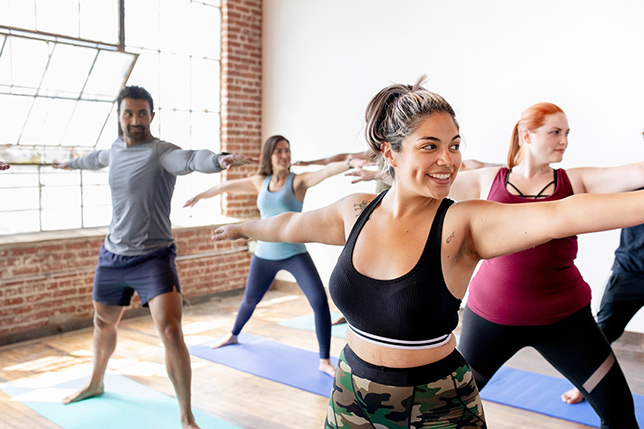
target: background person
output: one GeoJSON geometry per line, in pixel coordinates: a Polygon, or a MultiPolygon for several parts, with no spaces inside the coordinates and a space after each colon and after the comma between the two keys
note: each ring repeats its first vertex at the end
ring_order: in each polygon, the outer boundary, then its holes
{"type": "Polygon", "coordinates": [[[72,169],[99,169],[109,166],[109,181],[112,199],[112,218],[106,238],[100,251],[93,287],[94,323],[94,365],[90,381],[85,387],[64,399],[63,403],[71,403],[102,394],[104,390],[104,377],[108,362],[116,347],[118,324],[135,291],[140,295],[142,306],[148,306],[165,348],[166,366],[179,403],[182,428],[198,428],[191,410],[191,372],[190,357],[184,340],[181,326],[182,306],[181,292],[175,263],[176,249],[172,235],[170,216],[170,206],[177,175],[198,171],[206,173],[219,172],[229,167],[257,161],[241,155],[216,154],[206,150],[183,150],[172,144],[153,137],[150,132],[150,124],[154,117],[154,107],[151,95],[142,87],[128,86],[123,89],[116,100],[120,134],[109,149],[94,151],[84,157],[53,167],[72,169]]]}
{"type": "MultiPolygon", "coordinates": [[[[327,296],[317,270],[304,244],[284,243],[270,243],[259,241],[251,263],[245,291],[232,331],[211,346],[215,348],[238,343],[238,336],[272,283],[278,271],[283,269],[293,274],[299,287],[303,290],[314,311],[316,332],[319,344],[320,370],[332,376],[335,369],[330,360],[331,322],[327,296]]],[[[222,193],[235,194],[257,195],[257,204],[262,218],[268,218],[289,211],[301,212],[305,195],[309,188],[318,184],[327,178],[346,171],[351,168],[363,165],[366,161],[357,158],[344,161],[328,163],[325,168],[317,171],[295,174],[291,172],[291,152],[289,140],[279,135],[275,135],[268,138],[264,144],[258,174],[245,178],[223,182],[197,195],[186,202],[186,207],[195,205],[200,199],[213,197],[222,193]]]]}
{"type": "MultiPolygon", "coordinates": [[[[479,389],[483,388],[501,366],[523,347],[531,346],[585,394],[602,421],[602,428],[636,428],[632,396],[621,369],[608,343],[592,316],[590,308],[591,291],[574,264],[577,253],[577,237],[571,234],[520,252],[484,261],[471,282],[467,303],[464,313],[459,348],[471,366],[479,389]]],[[[609,168],[591,168],[555,169],[550,165],[561,161],[568,144],[569,125],[565,113],[552,103],[538,103],[525,110],[512,133],[507,167],[496,167],[462,172],[449,195],[458,200],[477,198],[520,206],[540,206],[536,202],[554,202],[576,194],[596,194],[627,191],[644,186],[644,162],[609,168]]],[[[579,221],[583,217],[593,218],[602,216],[591,211],[581,210],[574,215],[579,221]],[[592,213],[592,216],[580,216],[579,213],[592,213]]],[[[511,223],[522,222],[512,218],[511,223]]]]}

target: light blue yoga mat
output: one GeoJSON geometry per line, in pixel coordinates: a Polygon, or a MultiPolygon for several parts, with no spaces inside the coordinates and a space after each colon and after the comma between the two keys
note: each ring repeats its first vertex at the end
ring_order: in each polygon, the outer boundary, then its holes
{"type": "MultiPolygon", "coordinates": [[[[114,374],[107,374],[105,380],[105,391],[103,395],[67,405],[60,403],[63,398],[76,391],[87,383],[88,378],[84,377],[52,384],[47,381],[47,376],[37,378],[23,379],[0,384],[0,389],[11,396],[13,400],[21,402],[54,423],[65,429],[106,429],[181,428],[178,402],[175,399],[122,376],[114,374]]],[[[239,429],[238,427],[197,409],[192,409],[197,422],[203,429],[239,429]]]]}
{"type": "MultiPolygon", "coordinates": [[[[239,337],[239,344],[231,345],[214,349],[210,347],[211,342],[201,344],[194,346],[189,346],[189,350],[192,355],[277,382],[326,397],[330,395],[333,383],[333,378],[319,371],[319,357],[318,353],[311,352],[245,333],[241,333],[239,337]]],[[[332,364],[337,365],[337,358],[331,358],[332,364]]]]}
{"type": "MultiPolygon", "coordinates": [[[[315,332],[315,328],[314,313],[309,314],[293,318],[283,321],[279,322],[279,324],[285,326],[315,332]]],[[[347,324],[345,323],[336,325],[332,325],[332,330],[331,335],[337,337],[342,338],[346,338],[346,334],[347,324]]],[[[340,313],[331,313],[331,318],[333,320],[340,316],[340,313]]]]}
{"type": "MultiPolygon", "coordinates": [[[[560,398],[562,393],[574,387],[568,380],[520,370],[503,366],[480,392],[482,399],[562,419],[595,427],[600,427],[600,419],[587,401],[577,404],[567,404],[562,402],[560,398]]],[[[644,428],[644,396],[635,394],[634,399],[637,419],[640,425],[644,428]]]]}

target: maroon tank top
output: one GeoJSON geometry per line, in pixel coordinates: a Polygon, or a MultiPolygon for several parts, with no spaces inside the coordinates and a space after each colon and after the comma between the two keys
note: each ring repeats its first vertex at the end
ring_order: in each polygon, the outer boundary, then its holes
{"type": "MultiPolygon", "coordinates": [[[[496,324],[519,326],[542,325],[554,323],[588,305],[591,298],[591,290],[574,264],[578,249],[577,236],[554,240],[520,252],[483,261],[478,271],[470,283],[467,304],[476,314],[496,324]]],[[[505,186],[505,179],[508,172],[508,168],[501,168],[495,178],[487,199],[503,203],[538,203],[542,201],[559,200],[574,194],[565,170],[557,169],[555,189],[552,195],[538,200],[513,195],[508,192],[505,186]]]]}

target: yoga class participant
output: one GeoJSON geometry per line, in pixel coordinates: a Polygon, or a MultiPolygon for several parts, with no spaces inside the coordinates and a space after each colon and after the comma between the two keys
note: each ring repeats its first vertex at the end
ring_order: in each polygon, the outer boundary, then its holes
{"type": "MultiPolygon", "coordinates": [[[[270,287],[278,271],[285,270],[291,273],[306,296],[314,311],[316,332],[319,346],[320,365],[319,370],[333,376],[335,369],[330,360],[331,323],[329,306],[325,290],[316,268],[304,244],[288,243],[271,243],[259,241],[252,259],[245,291],[232,331],[211,346],[215,348],[238,343],[238,336],[259,303],[270,287]]],[[[328,178],[364,164],[365,159],[352,159],[345,161],[328,163],[322,170],[297,174],[291,172],[291,150],[289,141],[281,135],[275,135],[268,138],[264,144],[258,173],[247,178],[225,181],[197,195],[186,202],[185,207],[193,206],[201,199],[213,197],[222,193],[257,195],[257,204],[262,218],[269,218],[287,211],[301,212],[305,195],[308,189],[328,178]]]]}
{"type": "Polygon", "coordinates": [[[214,231],[214,240],[254,239],[278,242],[315,242],[345,246],[330,279],[331,297],[348,322],[347,346],[341,354],[327,415],[326,428],[357,426],[435,427],[441,425],[465,428],[486,427],[480,399],[469,365],[457,350],[453,331],[457,325],[460,304],[479,261],[519,251],[547,241],[577,234],[630,226],[644,222],[644,192],[596,195],[586,194],[540,204],[504,204],[476,199],[453,204],[447,197],[461,166],[459,127],[452,108],[442,97],[423,88],[420,81],[413,85],[390,85],[378,93],[369,104],[366,113],[366,135],[369,148],[383,157],[393,178],[392,188],[380,194],[354,194],[324,208],[303,213],[285,213],[271,218],[223,226],[214,231]],[[593,216],[577,216],[593,212],[593,216]]]}
{"type": "Polygon", "coordinates": [[[116,347],[118,324],[135,291],[140,295],[142,306],[148,306],[164,345],[167,371],[179,403],[181,423],[184,429],[198,428],[191,409],[191,365],[181,326],[182,308],[181,293],[175,260],[176,252],[170,221],[170,204],[177,176],[193,172],[214,173],[231,167],[257,161],[242,155],[218,154],[205,150],[185,150],[152,136],[149,126],[155,115],[152,97],[143,87],[129,86],[123,89],[116,100],[120,135],[109,149],[91,152],[85,157],[53,166],[68,169],[99,169],[109,166],[109,180],[112,202],[112,219],[104,242],[99,254],[93,288],[94,322],[94,365],[90,381],[85,387],[64,399],[65,404],[103,394],[104,390],[104,377],[108,362],[116,347]]]}
{"type": "MultiPolygon", "coordinates": [[[[636,428],[633,399],[625,378],[609,344],[590,313],[591,290],[574,264],[577,253],[577,237],[572,233],[521,252],[484,261],[471,282],[458,347],[472,368],[479,389],[483,388],[501,366],[522,348],[532,346],[563,375],[582,391],[601,419],[602,428],[636,428]]],[[[628,191],[644,186],[644,162],[608,168],[591,168],[555,169],[550,165],[561,161],[568,144],[569,125],[565,114],[556,104],[538,103],[525,110],[512,133],[507,167],[497,167],[463,172],[453,185],[450,197],[460,200],[480,198],[516,206],[539,206],[558,203],[575,194],[601,194],[628,191]]],[[[570,218],[582,222],[602,222],[602,213],[581,208],[570,218]]],[[[607,205],[617,219],[624,214],[621,209],[607,205]]],[[[514,223],[523,221],[517,218],[507,222],[514,223]]],[[[601,199],[609,196],[593,196],[601,199]]]]}

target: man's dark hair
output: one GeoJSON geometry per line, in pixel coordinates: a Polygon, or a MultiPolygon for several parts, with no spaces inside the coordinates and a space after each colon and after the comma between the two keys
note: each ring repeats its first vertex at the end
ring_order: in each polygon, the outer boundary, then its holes
{"type": "Polygon", "coordinates": [[[125,86],[121,91],[118,96],[117,101],[117,111],[121,110],[120,109],[120,105],[123,99],[127,98],[136,99],[140,99],[148,101],[150,107],[150,111],[154,113],[154,105],[152,97],[148,91],[142,87],[138,86],[125,86]]]}

